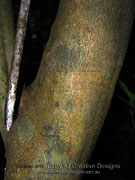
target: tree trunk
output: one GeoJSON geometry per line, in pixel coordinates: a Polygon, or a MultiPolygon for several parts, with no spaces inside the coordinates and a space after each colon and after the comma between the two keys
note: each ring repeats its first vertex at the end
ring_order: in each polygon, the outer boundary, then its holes
{"type": "Polygon", "coordinates": [[[134,14],[134,0],[126,1],[128,0],[104,0],[100,1],[94,0],[61,0],[56,19],[51,31],[51,35],[44,53],[37,77],[33,84],[23,93],[21,105],[19,111],[20,115],[11,127],[11,131],[8,133],[5,141],[7,162],[5,180],[55,179],[60,180],[72,180],[79,179],[81,174],[82,168],[91,155],[98,136],[100,132],[106,115],[108,110],[109,106],[127,48],[134,14]],[[49,169],[53,174],[48,174],[49,169]]]}
{"type": "Polygon", "coordinates": [[[4,124],[4,110],[6,97],[7,87],[8,76],[10,72],[10,68],[13,54],[14,40],[14,34],[13,17],[11,3],[11,1],[9,0],[0,0],[0,131],[4,141],[5,141],[7,132],[6,131],[4,124]]]}

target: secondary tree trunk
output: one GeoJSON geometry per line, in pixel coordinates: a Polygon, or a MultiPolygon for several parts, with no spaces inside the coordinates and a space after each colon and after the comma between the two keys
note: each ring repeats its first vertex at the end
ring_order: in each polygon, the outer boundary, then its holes
{"type": "Polygon", "coordinates": [[[6,135],[7,133],[4,124],[4,110],[6,97],[7,87],[8,76],[10,72],[11,63],[12,59],[14,43],[14,31],[13,18],[11,2],[10,0],[0,0],[0,132],[4,140],[6,139],[6,135]]]}
{"type": "Polygon", "coordinates": [[[56,19],[51,31],[51,35],[44,53],[37,77],[34,82],[23,94],[21,105],[19,111],[20,115],[14,123],[10,131],[7,135],[5,143],[6,147],[7,166],[6,171],[5,180],[55,179],[60,180],[72,180],[79,179],[80,175],[76,172],[84,170],[78,165],[84,165],[89,157],[90,157],[106,116],[115,86],[127,48],[134,14],[134,0],[104,0],[100,1],[94,0],[61,0],[56,19]],[[48,174],[48,163],[52,164],[51,170],[53,174],[48,174]],[[74,169],[70,164],[74,164],[74,169]],[[61,172],[60,175],[56,173],[61,172]]]}

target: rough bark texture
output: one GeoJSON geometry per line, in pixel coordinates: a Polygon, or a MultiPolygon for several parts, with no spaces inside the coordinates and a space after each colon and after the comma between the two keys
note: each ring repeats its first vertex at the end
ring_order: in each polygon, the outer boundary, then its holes
{"type": "Polygon", "coordinates": [[[0,131],[4,140],[5,140],[7,132],[6,134],[6,132],[4,124],[4,112],[6,96],[7,88],[8,74],[9,76],[11,64],[13,52],[14,42],[14,34],[13,17],[11,3],[11,1],[9,0],[0,0],[0,131]]]}
{"type": "Polygon", "coordinates": [[[82,170],[82,168],[78,168],[73,169],[67,166],[73,163],[84,165],[92,152],[97,138],[102,127],[111,99],[127,48],[134,12],[135,0],[103,0],[99,1],[95,0],[61,0],[58,13],[52,29],[50,38],[43,56],[39,71],[35,81],[23,96],[28,97],[23,99],[23,105],[20,109],[20,115],[13,125],[7,137],[6,146],[7,166],[5,180],[55,179],[60,180],[79,179],[80,175],[74,173],[70,174],[57,174],[57,172],[76,171],[82,170]],[[47,174],[47,169],[46,164],[50,162],[53,164],[61,165],[62,169],[56,168],[51,170],[55,174],[47,174]],[[67,167],[62,165],[66,163],[67,167]]]}

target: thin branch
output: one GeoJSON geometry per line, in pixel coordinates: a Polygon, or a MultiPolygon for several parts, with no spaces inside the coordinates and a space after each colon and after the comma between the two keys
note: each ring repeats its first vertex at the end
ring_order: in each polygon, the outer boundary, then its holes
{"type": "Polygon", "coordinates": [[[119,98],[130,106],[134,108],[135,110],[135,106],[131,103],[125,99],[120,96],[119,97],[119,98]]]}
{"type": "Polygon", "coordinates": [[[133,115],[133,112],[131,106],[130,108],[129,106],[131,115],[132,121],[132,123],[135,130],[135,123],[133,115]]]}
{"type": "Polygon", "coordinates": [[[132,107],[134,111],[135,110],[135,106],[123,98],[119,96],[119,98],[129,105],[129,107],[131,115],[132,122],[134,129],[135,127],[135,123],[133,115],[132,107]]]}
{"type": "Polygon", "coordinates": [[[30,0],[22,0],[21,2],[19,14],[18,21],[16,36],[15,43],[13,59],[11,69],[11,71],[8,84],[8,90],[6,103],[5,108],[5,123],[7,131],[9,131],[11,126],[13,122],[14,109],[16,98],[16,93],[18,81],[19,75],[19,73],[21,61],[22,56],[24,39],[26,31],[26,28],[28,17],[29,8],[30,4],[30,0]]]}

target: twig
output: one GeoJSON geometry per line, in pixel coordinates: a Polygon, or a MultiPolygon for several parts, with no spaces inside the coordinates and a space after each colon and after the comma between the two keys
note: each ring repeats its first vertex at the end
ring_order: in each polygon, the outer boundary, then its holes
{"type": "Polygon", "coordinates": [[[28,17],[29,8],[30,4],[30,0],[22,0],[21,2],[19,14],[18,21],[16,36],[15,43],[13,59],[11,69],[11,71],[8,84],[8,90],[6,102],[5,107],[5,123],[7,131],[9,131],[11,126],[13,122],[14,109],[16,98],[16,93],[18,81],[19,76],[19,72],[21,61],[22,56],[24,39],[26,31],[26,28],[28,17]]]}
{"type": "Polygon", "coordinates": [[[131,107],[130,108],[129,106],[131,115],[132,123],[135,130],[135,123],[133,115],[133,111],[132,111],[131,107]]]}
{"type": "Polygon", "coordinates": [[[135,110],[135,106],[131,103],[125,99],[120,96],[118,97],[130,106],[134,108],[135,110]]]}
{"type": "Polygon", "coordinates": [[[135,123],[132,109],[132,107],[134,111],[135,110],[135,106],[134,105],[123,98],[119,96],[119,98],[129,105],[129,107],[131,115],[132,122],[134,129],[135,127],[135,123]]]}

